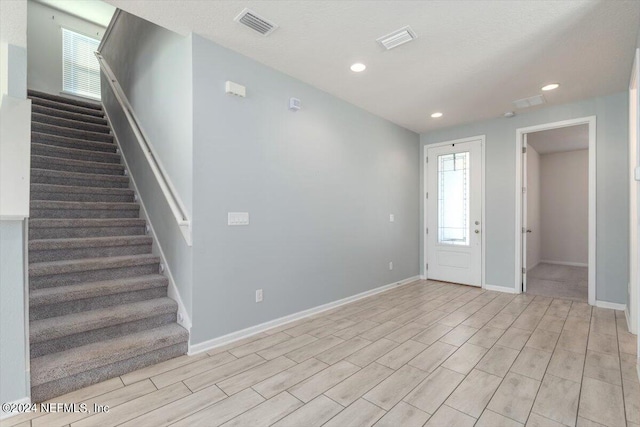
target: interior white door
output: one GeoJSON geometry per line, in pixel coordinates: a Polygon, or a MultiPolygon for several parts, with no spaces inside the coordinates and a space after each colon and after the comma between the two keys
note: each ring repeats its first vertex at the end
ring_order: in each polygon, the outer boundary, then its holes
{"type": "Polygon", "coordinates": [[[478,140],[430,148],[427,151],[427,215],[428,219],[427,234],[427,277],[431,279],[475,286],[482,286],[482,141],[478,140]]]}
{"type": "Polygon", "coordinates": [[[527,134],[523,134],[522,166],[522,181],[523,185],[522,204],[522,246],[521,250],[522,258],[522,271],[521,275],[522,279],[522,292],[526,292],[527,288],[527,239],[529,231],[528,228],[528,199],[526,190],[528,185],[527,156],[527,134]]]}

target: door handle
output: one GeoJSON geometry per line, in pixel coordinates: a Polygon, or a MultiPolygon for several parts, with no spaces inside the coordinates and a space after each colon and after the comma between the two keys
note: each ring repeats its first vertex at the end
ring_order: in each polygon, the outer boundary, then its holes
{"type": "Polygon", "coordinates": [[[532,230],[528,229],[525,231],[528,233],[532,233],[532,230]]]}
{"type": "Polygon", "coordinates": [[[476,234],[479,234],[480,231],[477,229],[474,231],[476,234]]]}

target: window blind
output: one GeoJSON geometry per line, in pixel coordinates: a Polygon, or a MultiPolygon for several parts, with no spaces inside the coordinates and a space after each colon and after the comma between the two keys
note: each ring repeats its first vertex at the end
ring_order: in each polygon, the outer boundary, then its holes
{"type": "Polygon", "coordinates": [[[98,61],[94,54],[99,45],[99,41],[78,33],[62,28],[62,40],[63,52],[62,56],[63,68],[63,91],[76,95],[98,99],[100,99],[100,69],[98,61]]]}

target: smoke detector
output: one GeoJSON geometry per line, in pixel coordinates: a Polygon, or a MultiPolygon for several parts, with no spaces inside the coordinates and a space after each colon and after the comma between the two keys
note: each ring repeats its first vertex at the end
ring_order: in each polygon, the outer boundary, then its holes
{"type": "Polygon", "coordinates": [[[544,95],[537,95],[532,97],[524,98],[519,100],[513,101],[514,106],[517,108],[521,109],[544,104],[546,102],[544,97],[542,96],[544,95]]]}
{"type": "Polygon", "coordinates": [[[377,39],[377,42],[381,44],[386,50],[389,50],[411,41],[418,37],[413,30],[408,26],[404,27],[384,36],[377,39]]]}
{"type": "Polygon", "coordinates": [[[278,25],[271,21],[259,15],[253,11],[247,8],[245,8],[241,13],[234,18],[234,21],[244,25],[257,32],[265,36],[269,35],[278,28],[278,25]]]}

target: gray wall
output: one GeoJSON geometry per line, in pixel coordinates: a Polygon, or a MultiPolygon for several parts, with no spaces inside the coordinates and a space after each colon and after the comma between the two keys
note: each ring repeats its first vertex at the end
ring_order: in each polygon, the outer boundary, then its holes
{"type": "MultiPolygon", "coordinates": [[[[515,167],[516,129],[540,124],[593,115],[597,116],[597,197],[597,222],[596,226],[597,256],[596,300],[626,304],[628,276],[628,136],[628,94],[624,92],[570,104],[548,107],[528,113],[521,113],[512,119],[501,118],[438,130],[421,135],[421,145],[450,140],[482,134],[486,135],[486,213],[484,233],[486,240],[486,284],[514,289],[515,285],[515,232],[515,167]]],[[[425,208],[421,202],[421,219],[425,208]]],[[[421,241],[421,259],[423,245],[421,241]]]]}
{"type": "Polygon", "coordinates": [[[199,343],[225,334],[417,275],[419,243],[419,136],[286,75],[195,35],[193,39],[194,135],[194,278],[192,343],[199,343]],[[250,226],[227,227],[227,212],[250,212],[250,226]],[[247,86],[247,98],[239,98],[223,93],[227,79],[247,86]],[[289,97],[301,98],[302,109],[297,112],[288,111],[289,97]],[[255,304],[255,289],[264,289],[264,302],[255,304]],[[388,222],[390,213],[395,214],[395,223],[388,222]],[[393,272],[388,269],[389,260],[394,262],[393,272]]]}
{"type": "Polygon", "coordinates": [[[24,270],[23,221],[0,221],[0,364],[0,402],[10,402],[25,398],[29,393],[26,375],[27,368],[26,361],[24,285],[24,270]]]}
{"type": "Polygon", "coordinates": [[[61,11],[50,8],[34,1],[28,1],[28,25],[27,29],[28,51],[28,88],[58,95],[62,90],[62,36],[61,27],[80,33],[99,40],[103,37],[105,28],[61,11]]]}
{"type": "MultiPolygon", "coordinates": [[[[101,52],[116,75],[140,122],[156,155],[175,187],[187,210],[191,213],[192,163],[191,38],[185,38],[132,15],[122,12],[101,52]]],[[[112,123],[114,132],[122,146],[123,154],[127,161],[158,238],[157,244],[161,246],[187,312],[191,317],[192,283],[192,248],[187,246],[167,202],[124,114],[103,76],[101,88],[104,107],[112,123]]]]}
{"type": "Polygon", "coordinates": [[[169,176],[188,212],[192,212],[192,88],[191,65],[191,39],[180,35],[123,11],[113,27],[112,31],[101,52],[111,67],[132,106],[145,134],[151,143],[160,163],[169,176]]]}
{"type": "Polygon", "coordinates": [[[589,149],[572,151],[551,153],[540,156],[540,170],[541,230],[542,238],[541,259],[545,261],[583,264],[588,265],[588,245],[589,169],[589,149]]]}

